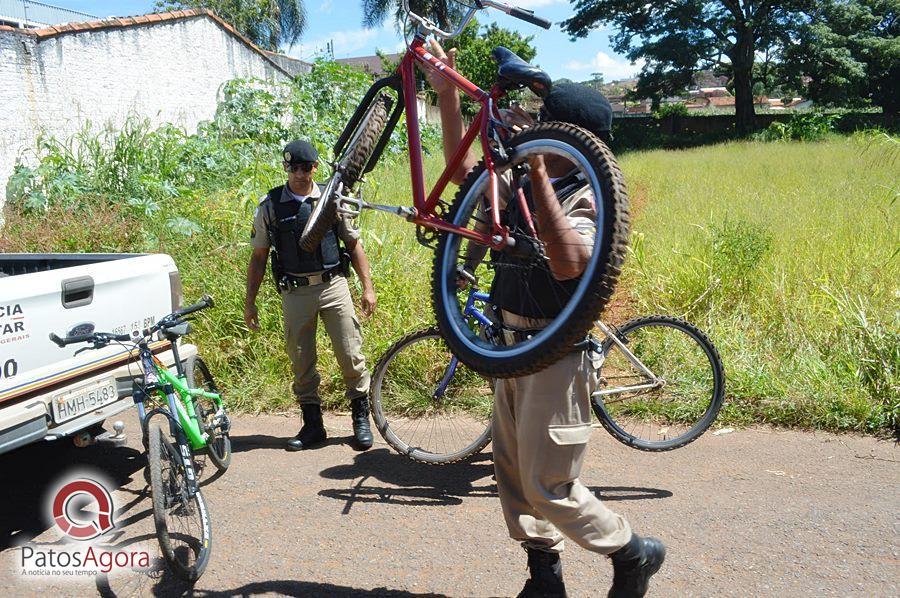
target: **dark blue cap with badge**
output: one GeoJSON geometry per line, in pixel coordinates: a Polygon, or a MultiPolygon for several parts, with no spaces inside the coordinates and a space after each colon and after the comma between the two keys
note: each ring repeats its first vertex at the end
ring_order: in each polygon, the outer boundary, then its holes
{"type": "Polygon", "coordinates": [[[308,142],[303,140],[296,140],[287,144],[283,151],[283,157],[285,163],[294,164],[317,162],[318,158],[318,153],[314,146],[308,142]]]}
{"type": "Polygon", "coordinates": [[[581,84],[569,83],[561,83],[553,87],[551,91],[544,100],[541,110],[541,119],[567,122],[584,128],[605,140],[609,138],[612,125],[612,109],[610,103],[599,91],[581,84]]]}

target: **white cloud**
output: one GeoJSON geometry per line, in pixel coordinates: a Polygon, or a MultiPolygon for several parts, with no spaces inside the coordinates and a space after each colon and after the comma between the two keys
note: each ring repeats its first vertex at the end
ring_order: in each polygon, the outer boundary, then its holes
{"type": "Polygon", "coordinates": [[[645,60],[639,59],[633,64],[625,58],[612,56],[602,51],[598,51],[594,58],[587,62],[583,62],[575,60],[569,62],[564,66],[570,73],[589,74],[597,72],[602,74],[606,81],[628,78],[638,73],[644,65],[645,60]]]}
{"type": "Polygon", "coordinates": [[[373,46],[372,42],[381,33],[381,29],[372,29],[365,28],[361,29],[336,31],[325,36],[308,41],[304,41],[292,48],[287,54],[308,59],[325,51],[329,42],[333,43],[333,49],[335,57],[340,58],[353,55],[367,46],[373,46]]]}
{"type": "Polygon", "coordinates": [[[324,13],[330,13],[332,8],[333,0],[323,0],[321,4],[317,10],[317,12],[324,13]]]}

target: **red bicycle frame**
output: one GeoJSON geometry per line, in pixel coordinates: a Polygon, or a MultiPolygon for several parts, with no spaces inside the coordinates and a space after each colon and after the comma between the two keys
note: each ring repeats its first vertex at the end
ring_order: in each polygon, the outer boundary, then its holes
{"type": "Polygon", "coordinates": [[[495,248],[507,245],[508,229],[500,223],[497,179],[494,162],[489,144],[489,126],[492,118],[499,122],[500,115],[495,102],[506,94],[499,85],[494,85],[490,92],[484,91],[423,48],[426,40],[417,34],[407,50],[399,66],[406,114],[406,124],[409,147],[412,189],[415,212],[410,220],[414,223],[426,227],[454,233],[495,248]],[[481,107],[439,179],[426,199],[421,143],[416,96],[415,66],[416,62],[428,66],[472,99],[480,103],[481,107]],[[479,133],[490,184],[490,195],[492,224],[490,233],[479,232],[455,225],[439,217],[434,210],[454,171],[459,167],[479,133]]]}

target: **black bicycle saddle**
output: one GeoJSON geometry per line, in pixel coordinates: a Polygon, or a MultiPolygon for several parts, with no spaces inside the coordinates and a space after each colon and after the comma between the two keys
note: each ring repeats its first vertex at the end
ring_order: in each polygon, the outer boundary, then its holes
{"type": "Polygon", "coordinates": [[[529,64],[507,48],[500,46],[492,50],[492,56],[498,65],[498,83],[505,90],[526,86],[540,97],[544,97],[551,91],[552,83],[550,76],[542,70],[529,64]]]}

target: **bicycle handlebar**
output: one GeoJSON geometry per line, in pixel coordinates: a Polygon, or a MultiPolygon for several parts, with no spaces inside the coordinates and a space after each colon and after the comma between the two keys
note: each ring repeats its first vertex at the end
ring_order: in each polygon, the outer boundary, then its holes
{"type": "Polygon", "coordinates": [[[182,317],[209,307],[213,307],[214,303],[211,297],[204,295],[198,303],[189,306],[176,311],[166,317],[174,316],[174,320],[182,317]]]}
{"type": "Polygon", "coordinates": [[[110,341],[126,341],[131,340],[131,334],[118,334],[110,333],[97,332],[93,333],[68,336],[63,339],[54,333],[50,333],[49,339],[60,347],[65,347],[66,345],[87,342],[94,342],[107,343],[110,341]]]}
{"type": "Polygon", "coordinates": [[[550,29],[552,25],[551,21],[542,18],[535,15],[534,11],[517,7],[501,2],[496,2],[492,0],[481,0],[481,5],[495,8],[511,16],[530,23],[545,29],[550,29]]]}
{"type": "MultiPolygon", "coordinates": [[[[94,342],[94,348],[99,348],[108,344],[112,341],[133,341],[132,335],[127,333],[120,334],[101,332],[95,332],[88,334],[82,334],[69,336],[62,338],[54,333],[50,333],[49,339],[61,348],[71,344],[94,342]]],[[[165,329],[180,324],[183,317],[214,305],[213,299],[205,294],[199,302],[171,313],[151,327],[140,332],[143,337],[147,337],[159,330],[165,329]]]]}
{"type": "Polygon", "coordinates": [[[459,35],[474,17],[477,11],[488,7],[493,8],[519,19],[547,29],[553,26],[551,22],[534,15],[533,11],[516,7],[505,3],[492,0],[474,0],[474,4],[470,6],[459,25],[451,32],[444,31],[429,19],[411,11],[408,0],[402,0],[402,7],[412,21],[416,23],[423,29],[439,37],[446,39],[451,39],[459,35]]]}

